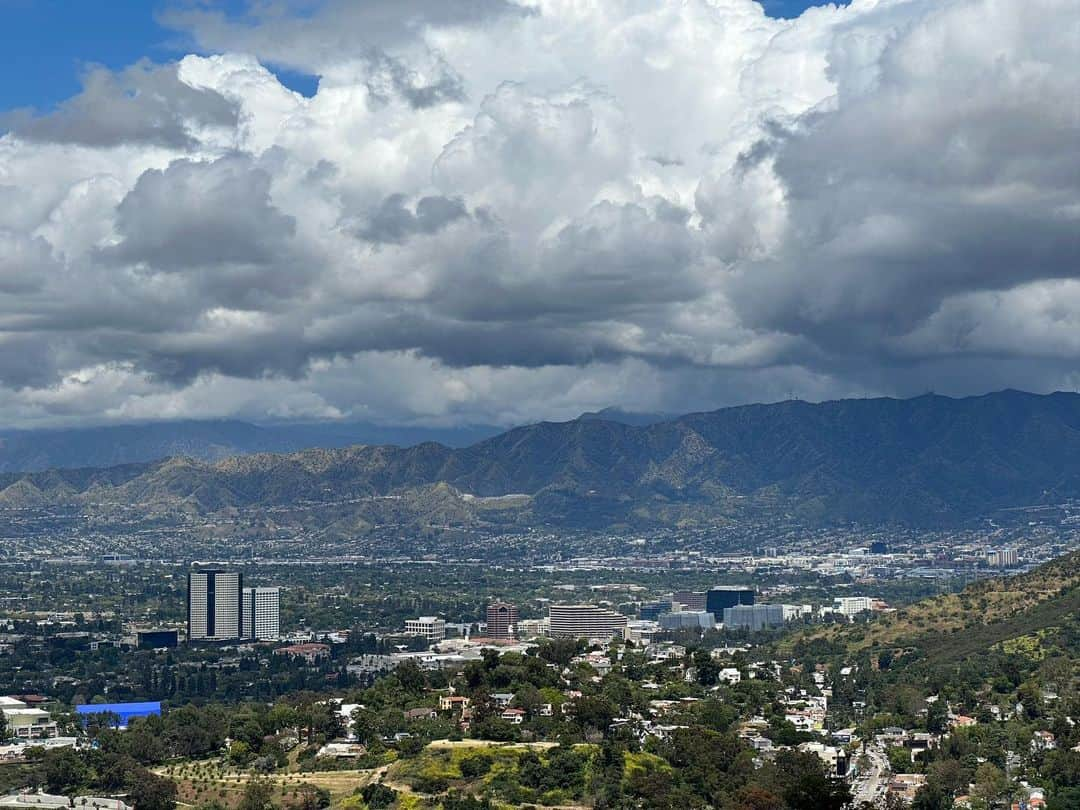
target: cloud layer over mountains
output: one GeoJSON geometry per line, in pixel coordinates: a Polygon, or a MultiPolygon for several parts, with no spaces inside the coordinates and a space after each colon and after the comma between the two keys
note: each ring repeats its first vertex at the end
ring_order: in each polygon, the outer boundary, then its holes
{"type": "Polygon", "coordinates": [[[752,0],[373,0],[260,5],[241,18],[190,7],[166,12],[163,22],[190,36],[200,56],[86,73],[83,92],[51,111],[8,111],[0,138],[0,411],[8,425],[236,414],[250,418],[352,418],[394,422],[509,422],[564,417],[616,402],[628,408],[679,411],[796,394],[810,399],[867,393],[976,392],[1008,386],[1047,390],[1080,385],[1080,18],[1075,0],[873,0],[810,9],[796,20],[772,19],[752,0]],[[318,92],[309,99],[284,87],[269,66],[318,75],[318,92]]]}

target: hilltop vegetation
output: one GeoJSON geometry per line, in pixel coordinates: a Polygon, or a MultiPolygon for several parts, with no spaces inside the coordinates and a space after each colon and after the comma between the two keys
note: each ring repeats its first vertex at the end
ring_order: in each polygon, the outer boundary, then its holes
{"type": "Polygon", "coordinates": [[[957,593],[933,597],[881,616],[867,624],[821,627],[807,634],[805,638],[826,640],[843,645],[851,653],[879,653],[896,649],[915,651],[936,662],[957,661],[1013,639],[1080,621],[1080,552],[1075,552],[1020,576],[982,580],[957,593]]]}

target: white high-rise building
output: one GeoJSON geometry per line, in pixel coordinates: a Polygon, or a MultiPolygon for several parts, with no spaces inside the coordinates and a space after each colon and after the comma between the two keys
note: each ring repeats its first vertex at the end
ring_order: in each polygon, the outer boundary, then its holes
{"type": "Polygon", "coordinates": [[[241,635],[243,610],[242,597],[242,573],[218,570],[201,570],[188,573],[188,641],[219,641],[239,639],[241,635]]]}
{"type": "Polygon", "coordinates": [[[276,587],[243,588],[243,637],[247,639],[276,641],[280,636],[280,589],[276,587]]]}

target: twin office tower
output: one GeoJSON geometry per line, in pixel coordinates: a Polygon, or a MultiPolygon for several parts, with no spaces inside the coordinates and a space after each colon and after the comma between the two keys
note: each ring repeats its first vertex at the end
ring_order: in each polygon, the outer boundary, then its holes
{"type": "Polygon", "coordinates": [[[257,640],[276,640],[280,634],[280,600],[279,589],[275,587],[244,588],[242,573],[209,569],[188,573],[188,641],[224,641],[244,639],[257,640]]]}

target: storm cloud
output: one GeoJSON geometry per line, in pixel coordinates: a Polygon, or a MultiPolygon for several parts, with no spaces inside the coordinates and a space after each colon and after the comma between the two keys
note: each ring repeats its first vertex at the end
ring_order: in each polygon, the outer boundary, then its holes
{"type": "Polygon", "coordinates": [[[240,18],[195,9],[165,11],[164,19],[212,55],[87,73],[83,91],[51,113],[10,112],[0,142],[0,408],[10,424],[238,415],[254,418],[356,418],[405,423],[502,422],[568,417],[606,405],[679,412],[794,394],[812,399],[866,394],[973,393],[1009,386],[1040,390],[1077,387],[1080,377],[1080,43],[1075,0],[868,0],[810,9],[796,20],[773,20],[753,0],[407,2],[256,5],[240,18]],[[286,89],[267,65],[317,74],[318,90],[310,99],[286,89]]]}

